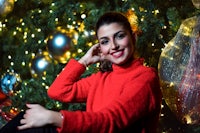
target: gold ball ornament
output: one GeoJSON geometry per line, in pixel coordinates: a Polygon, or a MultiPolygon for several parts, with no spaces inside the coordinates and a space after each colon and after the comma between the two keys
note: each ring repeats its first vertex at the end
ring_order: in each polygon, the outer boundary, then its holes
{"type": "Polygon", "coordinates": [[[51,58],[49,56],[48,52],[44,51],[46,52],[42,52],[38,53],[35,57],[34,56],[29,65],[31,74],[32,74],[32,76],[36,78],[40,76],[45,76],[46,72],[46,71],[51,63],[51,58]]]}
{"type": "Polygon", "coordinates": [[[12,11],[14,7],[14,2],[16,1],[12,0],[0,0],[0,15],[5,16],[12,11]]]}
{"type": "Polygon", "coordinates": [[[71,56],[71,52],[69,51],[71,47],[72,41],[71,39],[67,34],[63,33],[56,33],[52,35],[48,38],[47,45],[47,47],[48,51],[52,58],[59,62],[60,63],[66,63],[71,56]]]}
{"type": "Polygon", "coordinates": [[[200,71],[200,38],[199,34],[200,22],[200,17],[196,16],[191,18],[186,19],[181,25],[176,35],[166,46],[163,50],[161,54],[158,66],[159,73],[163,95],[164,98],[171,111],[176,115],[178,120],[185,124],[200,124],[200,75],[199,77],[200,71]]]}

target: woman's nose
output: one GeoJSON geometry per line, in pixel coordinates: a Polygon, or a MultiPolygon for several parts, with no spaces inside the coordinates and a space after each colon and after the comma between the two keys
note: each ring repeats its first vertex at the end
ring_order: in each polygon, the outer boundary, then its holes
{"type": "Polygon", "coordinates": [[[112,41],[111,44],[111,49],[118,49],[119,47],[119,45],[114,41],[112,41]]]}

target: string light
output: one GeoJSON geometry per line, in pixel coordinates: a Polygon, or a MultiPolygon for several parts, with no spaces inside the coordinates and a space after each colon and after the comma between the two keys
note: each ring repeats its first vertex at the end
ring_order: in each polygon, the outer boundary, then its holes
{"type": "Polygon", "coordinates": [[[86,17],[86,14],[82,14],[81,17],[83,19],[87,18],[86,17]]]}
{"type": "Polygon", "coordinates": [[[157,9],[151,12],[155,15],[157,15],[159,12],[159,10],[157,9]]]}
{"type": "Polygon", "coordinates": [[[41,32],[41,29],[39,28],[36,30],[39,32],[41,32]]]}
{"type": "Polygon", "coordinates": [[[11,59],[11,55],[8,55],[8,59],[11,59]]]}
{"type": "Polygon", "coordinates": [[[84,31],[84,35],[88,37],[90,35],[88,31],[84,31]]]}
{"type": "Polygon", "coordinates": [[[13,66],[14,66],[14,62],[11,62],[10,65],[13,66]]]}
{"type": "Polygon", "coordinates": [[[26,64],[23,60],[22,65],[23,66],[27,65],[26,64]]]}
{"type": "Polygon", "coordinates": [[[14,37],[17,33],[15,30],[13,33],[13,35],[14,37]]]}
{"type": "Polygon", "coordinates": [[[35,34],[31,34],[31,37],[34,38],[35,38],[35,34]]]}
{"type": "Polygon", "coordinates": [[[51,3],[51,6],[55,6],[55,3],[51,3]]]}
{"type": "Polygon", "coordinates": [[[82,49],[78,49],[77,51],[78,53],[82,53],[84,51],[82,49]]]}
{"type": "Polygon", "coordinates": [[[161,28],[163,29],[167,29],[167,26],[165,25],[161,28]]]}
{"type": "MultiPolygon", "coordinates": [[[[41,14],[42,12],[42,10],[38,10],[38,13],[41,14]]],[[[53,10],[49,10],[51,11],[53,10]]],[[[51,13],[52,12],[50,12],[50,13],[51,13]]]]}

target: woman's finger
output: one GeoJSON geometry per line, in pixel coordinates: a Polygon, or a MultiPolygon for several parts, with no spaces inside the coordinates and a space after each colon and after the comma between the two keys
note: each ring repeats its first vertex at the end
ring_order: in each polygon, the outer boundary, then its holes
{"type": "Polygon", "coordinates": [[[29,124],[25,124],[17,127],[18,130],[22,130],[30,128],[32,128],[32,126],[29,122],[29,124]]]}
{"type": "Polygon", "coordinates": [[[21,119],[20,122],[20,124],[25,124],[26,122],[26,120],[25,119],[21,119]]]}

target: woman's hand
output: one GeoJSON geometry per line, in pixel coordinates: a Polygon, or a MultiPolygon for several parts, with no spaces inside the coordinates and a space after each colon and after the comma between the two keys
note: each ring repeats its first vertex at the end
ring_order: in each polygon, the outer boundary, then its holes
{"type": "Polygon", "coordinates": [[[99,44],[96,44],[92,46],[87,52],[79,61],[79,63],[86,65],[84,66],[88,66],[88,65],[96,63],[100,61],[101,59],[102,61],[101,56],[101,54],[99,46],[99,44]]]}
{"type": "Polygon", "coordinates": [[[38,104],[27,104],[27,107],[30,109],[27,109],[24,115],[24,118],[20,120],[21,126],[18,126],[19,131],[20,130],[24,129],[37,127],[41,127],[45,125],[50,124],[54,125],[58,127],[61,127],[62,125],[62,118],[60,112],[57,112],[45,109],[45,108],[38,104]]]}

